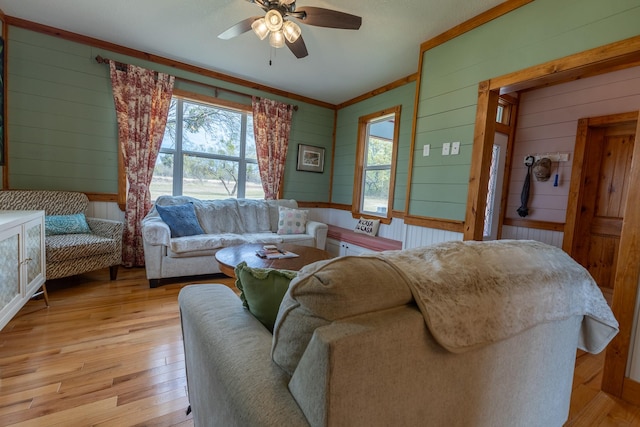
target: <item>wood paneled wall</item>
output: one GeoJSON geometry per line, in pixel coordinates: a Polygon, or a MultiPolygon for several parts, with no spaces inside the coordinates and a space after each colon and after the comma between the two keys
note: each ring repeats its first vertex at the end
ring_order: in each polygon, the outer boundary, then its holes
{"type": "Polygon", "coordinates": [[[520,195],[526,173],[526,168],[523,163],[524,157],[530,154],[564,152],[569,153],[569,162],[553,163],[551,179],[541,182],[532,179],[529,205],[530,209],[528,220],[564,223],[569,189],[569,184],[578,120],[582,118],[621,113],[640,110],[640,66],[522,93],[520,103],[513,157],[513,166],[509,185],[506,218],[520,219],[516,211],[520,204],[520,195]],[[559,173],[559,187],[554,187],[554,174],[559,173]]]}

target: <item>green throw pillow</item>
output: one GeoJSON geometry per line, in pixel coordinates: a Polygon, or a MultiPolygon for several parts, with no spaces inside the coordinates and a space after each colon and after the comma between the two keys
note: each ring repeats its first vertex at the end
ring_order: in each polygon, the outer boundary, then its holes
{"type": "Polygon", "coordinates": [[[288,270],[281,270],[265,268],[254,268],[247,266],[246,262],[242,262],[235,268],[236,282],[236,286],[241,292],[240,296],[245,307],[272,333],[274,325],[278,313],[280,304],[291,280],[296,277],[297,272],[288,270]]]}

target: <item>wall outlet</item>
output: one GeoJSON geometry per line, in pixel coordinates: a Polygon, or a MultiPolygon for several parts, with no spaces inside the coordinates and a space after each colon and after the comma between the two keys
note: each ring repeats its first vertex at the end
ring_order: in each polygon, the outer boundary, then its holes
{"type": "Polygon", "coordinates": [[[460,146],[460,142],[453,142],[451,146],[451,155],[457,155],[459,154],[460,146]]]}
{"type": "Polygon", "coordinates": [[[430,154],[430,144],[425,144],[423,147],[423,156],[429,156],[430,154]]]}
{"type": "Polygon", "coordinates": [[[450,155],[450,145],[451,145],[448,141],[447,143],[443,143],[442,150],[442,154],[443,156],[447,156],[450,155]]]}

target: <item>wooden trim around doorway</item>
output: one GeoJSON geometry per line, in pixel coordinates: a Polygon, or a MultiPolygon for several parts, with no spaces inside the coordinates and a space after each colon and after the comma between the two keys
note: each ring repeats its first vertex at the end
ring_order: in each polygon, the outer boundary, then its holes
{"type": "MultiPolygon", "coordinates": [[[[493,123],[487,120],[488,112],[493,110],[493,102],[497,103],[497,96],[489,97],[488,94],[494,92],[503,93],[538,88],[640,65],[640,35],[631,38],[555,60],[502,76],[492,78],[486,88],[486,81],[479,84],[482,89],[479,93],[467,206],[464,236],[465,240],[473,239],[478,240],[482,233],[484,214],[483,208],[486,197],[486,184],[489,174],[489,165],[479,166],[477,162],[482,163],[488,139],[486,134],[493,134],[493,123]]],[[[605,360],[602,389],[615,396],[622,397],[628,354],[629,356],[638,281],[640,274],[640,205],[632,202],[627,208],[622,228],[614,287],[612,309],[620,324],[620,332],[609,345],[605,360]]],[[[632,182],[640,182],[640,144],[636,143],[633,156],[634,160],[628,179],[632,182]]],[[[628,200],[640,200],[640,186],[630,186],[628,200]]],[[[565,227],[565,239],[571,226],[565,227]]],[[[568,210],[567,221],[571,220],[568,210]]]]}

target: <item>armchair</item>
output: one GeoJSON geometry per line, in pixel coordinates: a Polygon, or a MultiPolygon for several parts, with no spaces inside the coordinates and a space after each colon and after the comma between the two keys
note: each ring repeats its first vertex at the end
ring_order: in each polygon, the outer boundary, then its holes
{"type": "MultiPolygon", "coordinates": [[[[116,221],[94,218],[86,218],[92,233],[50,235],[45,237],[46,259],[46,280],[71,276],[107,267],[110,269],[110,280],[116,280],[118,267],[121,263],[123,223],[116,221]]],[[[46,215],[70,215],[85,212],[88,206],[88,198],[84,193],[78,192],[46,190],[8,190],[0,192],[0,210],[44,210],[46,215]]]]}

